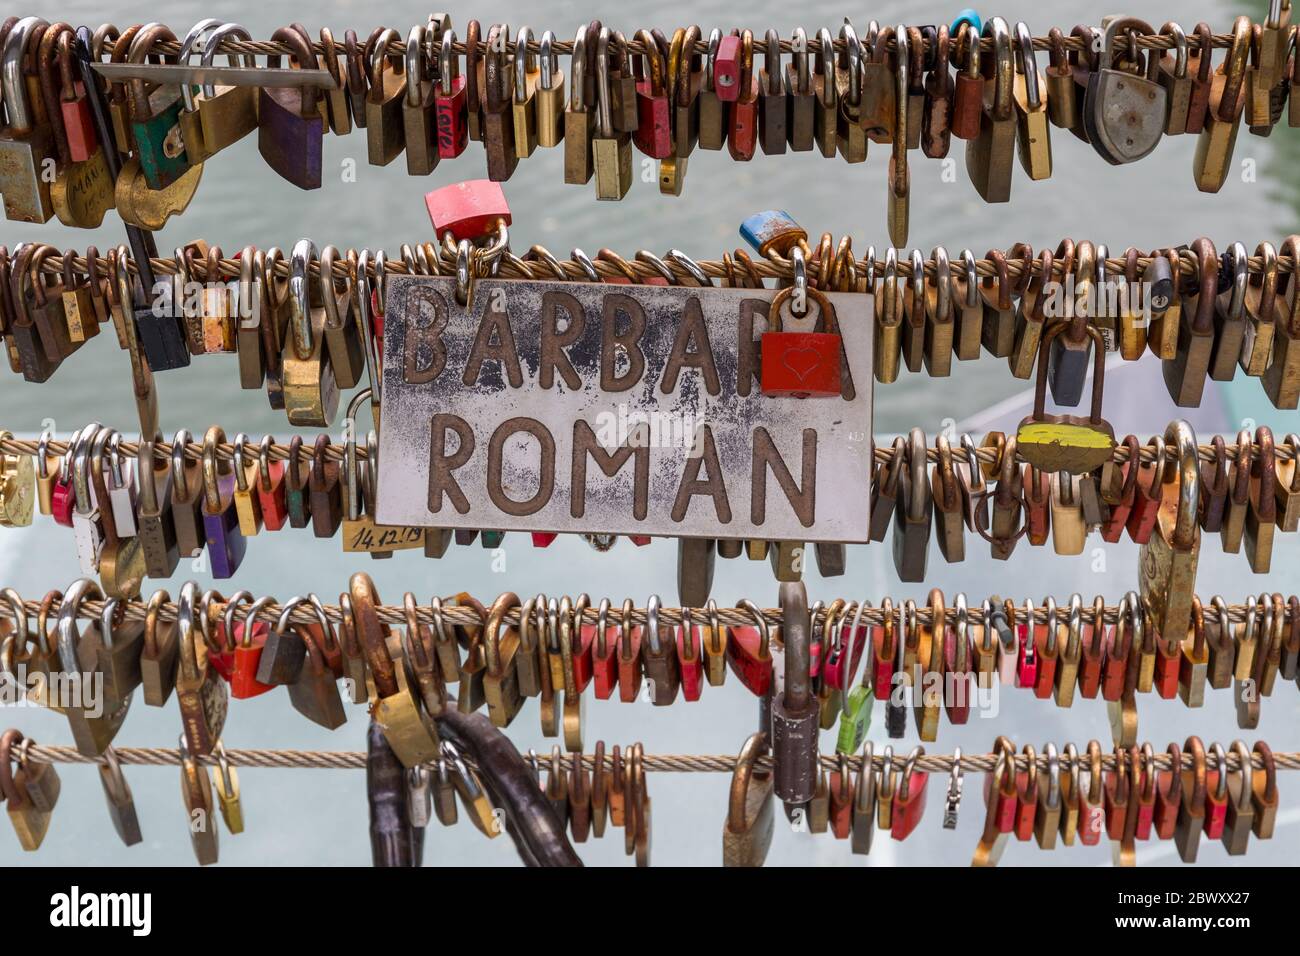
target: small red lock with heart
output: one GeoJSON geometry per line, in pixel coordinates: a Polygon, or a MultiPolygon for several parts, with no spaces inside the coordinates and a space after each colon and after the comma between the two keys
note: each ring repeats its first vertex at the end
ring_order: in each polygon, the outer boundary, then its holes
{"type": "Polygon", "coordinates": [[[773,330],[763,333],[761,341],[761,391],[766,396],[808,398],[833,398],[841,395],[841,362],[842,342],[834,309],[827,297],[815,288],[807,288],[803,315],[798,312],[794,286],[779,290],[769,306],[768,326],[773,330]],[[783,328],[788,320],[810,320],[814,328],[821,326],[825,331],[787,331],[783,328]]]}

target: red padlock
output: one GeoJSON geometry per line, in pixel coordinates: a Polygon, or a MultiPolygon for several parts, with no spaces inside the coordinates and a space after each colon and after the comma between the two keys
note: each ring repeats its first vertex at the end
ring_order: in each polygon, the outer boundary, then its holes
{"type": "Polygon", "coordinates": [[[1059,660],[1061,643],[1060,626],[1057,617],[1057,610],[1054,599],[1050,597],[1046,599],[1047,621],[1042,625],[1035,625],[1034,641],[1037,654],[1037,669],[1034,693],[1037,698],[1046,699],[1053,695],[1056,670],[1059,660]]]}
{"type": "Polygon", "coordinates": [[[1117,623],[1113,631],[1103,667],[1102,696],[1107,701],[1120,701],[1128,690],[1135,687],[1138,667],[1134,637],[1141,625],[1137,607],[1127,596],[1120,603],[1117,623]]]}
{"type": "Polygon", "coordinates": [[[718,99],[725,103],[735,103],[741,90],[742,68],[741,64],[742,52],[742,41],[738,32],[734,31],[721,39],[718,46],[714,64],[714,89],[718,99]]]}
{"type": "Polygon", "coordinates": [[[999,833],[1011,833],[1015,828],[1018,798],[1016,774],[1014,763],[1014,750],[999,749],[994,770],[987,777],[985,783],[985,797],[986,805],[993,801],[992,814],[993,821],[999,833]]]}
{"type": "Polygon", "coordinates": [[[464,181],[446,186],[427,193],[425,197],[426,207],[436,234],[440,238],[449,231],[456,240],[480,238],[493,232],[499,224],[510,225],[513,220],[500,183],[485,179],[464,181]]]}
{"type": "Polygon", "coordinates": [[[736,95],[728,110],[727,144],[729,153],[734,161],[748,161],[752,159],[757,148],[759,83],[753,68],[753,33],[747,29],[742,33],[740,65],[736,95]]]}
{"type": "Polygon", "coordinates": [[[1221,744],[1214,742],[1209,749],[1215,768],[1206,772],[1204,832],[1209,839],[1216,840],[1221,838],[1226,822],[1226,817],[1229,794],[1227,783],[1228,774],[1226,754],[1221,744]]]}
{"type": "Polygon", "coordinates": [[[853,802],[855,792],[852,775],[847,763],[847,755],[840,751],[839,756],[839,769],[830,773],[828,786],[830,799],[829,810],[829,828],[836,839],[847,839],[852,832],[853,802]]]}
{"type": "Polygon", "coordinates": [[[583,624],[583,640],[587,640],[585,632],[590,628],[592,653],[592,679],[596,698],[603,700],[609,699],[618,685],[618,645],[620,630],[619,626],[607,624],[611,604],[608,598],[603,598],[598,607],[598,619],[596,624],[583,624]]]}
{"type": "MultiPolygon", "coordinates": [[[[1017,686],[1024,688],[1033,688],[1037,686],[1038,664],[1038,656],[1033,637],[1034,629],[1033,624],[1021,624],[1016,627],[1018,648],[1016,666],[1016,674],[1017,686]]],[[[1026,605],[1027,614],[1033,612],[1032,604],[1027,600],[1026,605]]]]}
{"type": "Polygon", "coordinates": [[[545,548],[550,546],[558,537],[558,533],[544,532],[531,532],[531,538],[533,546],[537,548],[545,548]]]}
{"type": "MultiPolygon", "coordinates": [[[[629,540],[637,547],[642,547],[650,544],[651,540],[651,536],[645,535],[628,535],[629,540]]],[[[648,281],[646,284],[655,284],[655,283],[648,281]]]]}
{"type": "Polygon", "coordinates": [[[628,599],[623,604],[620,631],[616,654],[619,694],[620,701],[627,703],[635,702],[641,689],[643,675],[641,650],[642,627],[631,623],[632,601],[628,599]]]}
{"type": "Polygon", "coordinates": [[[75,78],[72,44],[73,32],[65,30],[59,37],[57,43],[58,63],[61,87],[60,94],[60,111],[71,161],[77,163],[88,161],[100,146],[84,85],[75,78]]]}
{"type": "MultiPolygon", "coordinates": [[[[1154,443],[1157,456],[1155,462],[1141,464],[1135,481],[1134,498],[1126,525],[1128,533],[1133,542],[1139,544],[1146,544],[1156,524],[1162,498],[1164,449],[1163,437],[1155,436],[1150,443],[1154,443]]],[[[1176,488],[1176,483],[1171,483],[1171,487],[1176,488]]]]}
{"type": "Polygon", "coordinates": [[[75,493],[70,475],[66,477],[61,473],[56,476],[52,491],[51,515],[56,523],[71,528],[73,524],[72,518],[75,508],[75,493]]]}
{"type": "MultiPolygon", "coordinates": [[[[1161,698],[1172,699],[1178,696],[1178,686],[1182,657],[1181,643],[1177,641],[1167,642],[1162,640],[1160,635],[1156,633],[1156,657],[1153,687],[1161,698]]],[[[1147,627],[1154,627],[1153,621],[1148,620],[1147,627]]]]}
{"type": "Polygon", "coordinates": [[[766,620],[756,606],[748,600],[742,600],[736,607],[748,610],[754,617],[758,627],[737,626],[730,628],[727,646],[727,658],[729,667],[745,687],[760,698],[767,695],[772,686],[773,664],[770,649],[770,632],[766,620]]]}
{"type": "Polygon", "coordinates": [[[841,396],[841,363],[842,341],[834,308],[823,293],[813,287],[806,290],[805,312],[799,316],[794,285],[778,291],[769,305],[769,325],[774,330],[764,332],[761,338],[761,391],[766,396],[806,398],[835,398],[841,396]],[[815,318],[826,331],[801,332],[783,331],[784,323],[797,317],[805,319],[815,306],[815,318]]]}
{"type": "Polygon", "coordinates": [[[642,28],[636,36],[644,48],[638,61],[642,75],[636,80],[636,93],[638,124],[632,139],[639,150],[654,159],[663,159],[673,154],[672,109],[668,94],[667,65],[650,31],[642,28]]]}
{"type": "MultiPolygon", "coordinates": [[[[247,615],[244,620],[234,628],[234,646],[230,693],[233,698],[244,699],[255,697],[274,689],[275,685],[263,684],[255,679],[265,643],[270,633],[269,625],[263,621],[253,621],[250,634],[247,615]]],[[[249,613],[257,613],[252,608],[249,613]]]]}
{"type": "Polygon", "coordinates": [[[1081,650],[1078,673],[1078,688],[1081,696],[1088,699],[1096,699],[1100,690],[1107,651],[1111,641],[1111,628],[1103,621],[1104,599],[1099,596],[1094,603],[1092,623],[1084,625],[1081,634],[1080,646],[1081,650]]]}
{"type": "Polygon", "coordinates": [[[944,641],[944,707],[950,723],[960,725],[968,723],[972,698],[975,692],[974,675],[965,595],[959,593],[955,598],[956,618],[956,627],[946,627],[944,641]]]}
{"type": "Polygon", "coordinates": [[[871,680],[874,696],[879,700],[888,700],[893,687],[893,678],[898,648],[895,643],[895,628],[892,601],[888,598],[883,598],[881,607],[882,627],[873,628],[871,645],[873,649],[872,670],[871,680]]]}
{"type": "Polygon", "coordinates": [[[1115,500],[1108,502],[1109,509],[1106,517],[1101,526],[1102,539],[1109,543],[1116,543],[1122,538],[1135,501],[1136,493],[1136,485],[1139,469],[1137,461],[1140,448],[1137,437],[1131,434],[1125,437],[1124,443],[1129,451],[1129,460],[1122,467],[1122,483],[1115,500]]]}
{"type": "Polygon", "coordinates": [[[439,157],[446,159],[455,158],[465,151],[468,140],[468,101],[466,77],[458,74],[459,58],[452,52],[456,37],[454,30],[448,29],[443,32],[439,61],[439,82],[435,85],[434,102],[439,157]]]}
{"type": "Polygon", "coordinates": [[[921,819],[924,810],[928,779],[928,773],[914,769],[917,759],[924,754],[924,747],[918,745],[910,752],[903,770],[901,781],[895,789],[891,819],[891,835],[894,840],[904,840],[915,830],[921,819]]]}
{"type": "Polygon", "coordinates": [[[678,663],[681,691],[685,700],[693,702],[699,700],[704,682],[702,635],[701,628],[690,621],[689,609],[683,609],[684,623],[674,629],[678,658],[678,663]]]}
{"type": "Polygon", "coordinates": [[[264,525],[267,531],[276,531],[282,529],[288,520],[288,508],[285,484],[285,463],[281,461],[270,461],[269,450],[274,441],[273,436],[268,435],[263,437],[259,447],[257,480],[254,484],[264,525]]]}
{"type": "Polygon", "coordinates": [[[868,645],[869,629],[867,625],[860,623],[865,604],[858,606],[851,621],[848,614],[838,618],[840,624],[834,641],[829,635],[833,621],[838,615],[828,614],[822,644],[829,648],[824,664],[823,679],[828,686],[842,691],[846,689],[846,678],[851,681],[853,675],[857,674],[864,648],[868,645]]]}
{"type": "MultiPolygon", "coordinates": [[[[574,683],[577,693],[581,694],[592,680],[594,669],[594,640],[596,631],[594,626],[579,623],[571,637],[571,648],[570,652],[574,683]]],[[[589,598],[582,594],[574,607],[573,620],[581,623],[584,612],[589,605],[589,598]]]]}
{"type": "Polygon", "coordinates": [[[1030,745],[1025,745],[1022,752],[1028,759],[1028,768],[1023,771],[1017,770],[1015,775],[1016,785],[1016,802],[1014,832],[1018,841],[1027,841],[1033,839],[1039,795],[1037,760],[1036,750],[1030,745]]]}

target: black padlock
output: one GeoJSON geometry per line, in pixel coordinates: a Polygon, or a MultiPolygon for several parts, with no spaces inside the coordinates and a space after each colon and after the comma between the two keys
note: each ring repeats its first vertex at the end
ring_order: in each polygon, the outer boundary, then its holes
{"type": "MultiPolygon", "coordinates": [[[[143,302],[138,294],[139,286],[132,282],[130,302],[123,298],[122,309],[130,308],[136,328],[136,337],[150,367],[154,372],[189,367],[191,356],[183,326],[186,291],[183,278],[189,270],[181,269],[177,276],[161,278],[154,282],[151,290],[153,302],[143,302]]],[[[183,258],[178,249],[178,265],[183,258]]]]}

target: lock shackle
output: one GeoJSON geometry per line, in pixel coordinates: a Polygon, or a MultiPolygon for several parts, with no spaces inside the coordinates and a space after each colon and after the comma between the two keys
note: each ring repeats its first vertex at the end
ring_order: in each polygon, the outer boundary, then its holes
{"type": "Polygon", "coordinates": [[[97,422],[88,426],[77,435],[74,442],[72,461],[72,474],[76,513],[88,516],[91,512],[92,496],[89,482],[90,458],[93,444],[103,430],[97,422]]]}
{"type": "Polygon", "coordinates": [[[499,678],[503,673],[500,649],[500,631],[506,611],[520,606],[520,599],[515,592],[505,592],[498,596],[489,609],[485,632],[488,639],[484,642],[485,656],[489,673],[499,678]]]}
{"type": "Polygon", "coordinates": [[[909,431],[907,457],[909,473],[909,483],[910,493],[908,501],[908,518],[914,522],[924,521],[926,517],[925,505],[927,488],[927,443],[924,431],[917,426],[909,431]]]}
{"type": "Polygon", "coordinates": [[[785,684],[783,698],[788,711],[797,713],[807,708],[812,700],[811,677],[810,617],[806,589],[802,582],[785,582],[780,586],[779,599],[783,617],[782,632],[784,643],[784,664],[785,684]]]}
{"type": "MultiPolygon", "coordinates": [[[[1106,25],[1102,39],[1100,54],[1100,69],[1113,69],[1114,55],[1114,41],[1117,34],[1123,30],[1127,35],[1137,32],[1148,35],[1156,32],[1150,23],[1134,16],[1121,16],[1113,19],[1106,25]]],[[[1140,63],[1140,51],[1130,46],[1126,51],[1126,57],[1129,62],[1136,64],[1140,63]]]]}
{"type": "Polygon", "coordinates": [[[692,101],[692,85],[691,81],[695,56],[694,49],[701,38],[700,28],[693,24],[685,29],[680,46],[680,52],[675,79],[669,78],[675,82],[676,103],[679,108],[690,108],[692,101]]]}
{"type": "Polygon", "coordinates": [[[239,591],[228,600],[223,615],[226,645],[235,647],[235,613],[242,604],[247,604],[242,620],[243,632],[238,646],[250,649],[253,645],[254,630],[257,615],[267,607],[274,604],[274,598],[269,595],[253,600],[252,595],[245,591],[239,591]]]}
{"type": "Polygon", "coordinates": [[[1215,741],[1210,746],[1209,751],[1214,760],[1217,769],[1214,795],[1213,800],[1220,803],[1226,799],[1227,789],[1227,757],[1223,747],[1219,742],[1215,741]]]}
{"type": "Polygon", "coordinates": [[[1223,258],[1231,260],[1232,278],[1231,294],[1227,311],[1229,318],[1235,320],[1241,318],[1244,310],[1246,290],[1249,278],[1249,266],[1248,257],[1245,247],[1240,241],[1232,243],[1229,254],[1223,258]]]}
{"type": "MultiPolygon", "coordinates": [[[[862,67],[862,48],[858,37],[850,21],[846,17],[839,31],[839,37],[845,45],[842,57],[838,60],[839,64],[847,66],[848,76],[848,88],[847,101],[850,106],[855,108],[860,105],[861,97],[862,67]]],[[[833,74],[828,76],[826,85],[834,86],[833,74]]],[[[826,49],[824,39],[821,48],[826,49]]]]}
{"type": "Polygon", "coordinates": [[[59,661],[64,673],[83,674],[82,665],[79,658],[77,645],[81,637],[77,622],[77,613],[83,600],[104,600],[105,596],[98,583],[90,578],[80,578],[71,585],[63,595],[57,619],[59,661]]]}
{"type": "Polygon", "coordinates": [[[28,46],[36,41],[49,27],[48,21],[35,16],[21,18],[11,29],[4,43],[3,58],[0,62],[0,88],[3,94],[3,103],[8,116],[10,132],[17,135],[26,135],[32,131],[35,120],[35,112],[28,100],[23,65],[28,46]]]}
{"type": "Polygon", "coordinates": [[[250,440],[246,433],[241,432],[236,435],[233,444],[233,467],[235,475],[237,489],[241,492],[249,492],[249,487],[247,476],[246,447],[250,440]]]}
{"type": "Polygon", "coordinates": [[[952,309],[952,283],[951,266],[948,254],[944,246],[939,245],[932,250],[931,259],[934,265],[934,278],[936,290],[936,305],[935,310],[938,321],[943,322],[949,321],[952,309]]]}
{"type": "MultiPolygon", "coordinates": [[[[210,46],[215,52],[215,45],[205,42],[205,33],[210,36],[211,32],[223,25],[223,21],[215,18],[202,18],[194,24],[181,42],[181,48],[177,60],[182,65],[188,65],[195,54],[200,54],[210,46]]],[[[184,110],[192,113],[196,108],[192,84],[187,82],[180,84],[184,110]]]]}
{"type": "MultiPolygon", "coordinates": [[[[1099,330],[1090,323],[1086,328],[1086,335],[1093,341],[1093,380],[1089,419],[1089,423],[1095,425],[1101,424],[1104,387],[1104,375],[1106,357],[1104,340],[1099,330]]],[[[1040,343],[1033,418],[1040,421],[1045,415],[1045,403],[1048,365],[1051,342],[1069,328],[1069,323],[1060,320],[1045,332],[1040,343]]]]}
{"type": "Polygon", "coordinates": [[[1258,244],[1255,251],[1255,256],[1263,260],[1263,269],[1259,276],[1251,275],[1249,282],[1251,287],[1259,289],[1259,300],[1257,314],[1259,323],[1270,325],[1274,323],[1274,313],[1280,276],[1276,250],[1272,243],[1265,240],[1258,244]]]}
{"type": "Polygon", "coordinates": [[[958,52],[962,59],[962,73],[968,77],[977,78],[983,75],[979,57],[980,53],[979,45],[980,31],[978,26],[968,20],[957,27],[957,40],[958,52]]]}
{"type": "Polygon", "coordinates": [[[589,25],[579,24],[573,43],[571,59],[571,70],[572,88],[570,92],[570,109],[574,112],[586,112],[589,106],[595,105],[588,101],[587,94],[588,83],[587,78],[588,70],[596,68],[595,51],[595,36],[592,36],[592,46],[588,49],[588,37],[591,32],[589,25]]]}
{"type": "MultiPolygon", "coordinates": [[[[1168,21],[1162,25],[1159,31],[1161,35],[1171,35],[1174,40],[1174,70],[1173,75],[1175,79],[1182,80],[1186,78],[1188,73],[1188,61],[1189,57],[1187,37],[1181,25],[1175,21],[1168,21]]],[[[1162,55],[1159,59],[1163,59],[1162,55]]]]}
{"type": "Polygon", "coordinates": [[[316,250],[313,241],[304,237],[295,243],[290,258],[289,296],[291,344],[297,359],[308,360],[314,348],[311,319],[310,295],[308,285],[308,271],[311,261],[316,258],[316,250]]]}
{"type": "Polygon", "coordinates": [[[424,53],[427,40],[427,30],[425,26],[417,23],[411,27],[407,39],[404,60],[404,71],[407,77],[405,86],[404,99],[406,106],[417,110],[421,104],[421,83],[428,77],[429,72],[426,68],[424,53]]]}
{"type": "MultiPolygon", "coordinates": [[[[552,89],[557,75],[563,80],[563,74],[559,65],[559,58],[553,47],[556,41],[554,31],[546,30],[542,33],[539,43],[539,54],[540,68],[539,89],[547,91],[552,89]]],[[[575,45],[574,54],[574,63],[579,62],[576,58],[582,54],[575,45]]]]}
{"type": "Polygon", "coordinates": [[[1025,21],[1018,21],[1015,27],[1016,58],[1025,77],[1026,100],[1030,111],[1036,111],[1041,107],[1043,102],[1039,84],[1039,75],[1030,31],[1025,21]]]}
{"type": "MultiPolygon", "coordinates": [[[[33,741],[25,737],[17,728],[10,728],[0,735],[0,793],[4,798],[10,811],[16,814],[30,805],[30,797],[20,791],[15,782],[11,765],[13,761],[13,747],[18,744],[21,748],[20,753],[25,753],[26,749],[33,741]]],[[[21,768],[22,760],[20,756],[19,760],[21,768]]]]}
{"type": "Polygon", "coordinates": [[[896,800],[908,800],[910,796],[910,779],[915,770],[915,766],[918,759],[926,753],[923,745],[917,745],[912,748],[907,757],[901,775],[901,780],[897,788],[896,800]]]}
{"type": "Polygon", "coordinates": [[[195,617],[196,606],[202,602],[198,583],[190,579],[183,584],[178,595],[176,605],[176,624],[178,640],[179,675],[188,681],[197,681],[201,676],[201,670],[206,670],[208,647],[206,641],[201,643],[195,640],[194,632],[196,624],[195,617]]]}
{"type": "Polygon", "coordinates": [[[869,601],[855,602],[852,620],[849,624],[848,638],[844,638],[844,623],[849,614],[845,613],[838,620],[842,649],[841,654],[847,655],[843,660],[841,686],[841,714],[847,718],[851,717],[849,702],[849,692],[856,677],[860,662],[863,668],[863,687],[867,686],[871,667],[862,660],[873,652],[868,638],[859,654],[854,657],[853,652],[864,611],[871,606],[869,601]]]}
{"type": "MultiPolygon", "coordinates": [[[[1276,762],[1271,748],[1267,742],[1262,740],[1257,740],[1253,746],[1252,752],[1260,756],[1265,776],[1265,783],[1262,794],[1259,795],[1266,804],[1273,804],[1277,798],[1277,771],[1276,762]]],[[[1247,789],[1243,785],[1243,790],[1247,789]]]]}
{"type": "Polygon", "coordinates": [[[1178,464],[1166,461],[1162,466],[1163,474],[1162,481],[1172,480],[1176,466],[1179,484],[1178,508],[1173,546],[1179,550],[1188,550],[1194,546],[1198,533],[1198,509],[1200,498],[1200,470],[1195,433],[1187,421],[1179,420],[1170,424],[1165,433],[1165,442],[1177,446],[1178,464]]]}
{"type": "Polygon", "coordinates": [[[536,55],[528,50],[533,38],[533,34],[529,26],[525,25],[519,28],[516,37],[513,61],[514,78],[513,89],[513,102],[520,104],[526,102],[527,86],[528,75],[538,70],[536,55]]]}
{"type": "Polygon", "coordinates": [[[984,37],[992,37],[994,44],[994,63],[993,68],[994,92],[992,103],[991,116],[994,121],[1002,122],[1011,119],[1014,107],[1012,94],[1015,69],[1015,61],[1012,51],[1010,30],[1004,18],[993,16],[984,24],[983,33],[984,37]]]}
{"type": "Polygon", "coordinates": [[[810,59],[808,51],[808,41],[806,31],[801,27],[796,27],[792,33],[791,46],[792,62],[796,84],[794,91],[801,95],[807,95],[811,90],[811,74],[810,59]]]}
{"type": "Polygon", "coordinates": [[[1080,657],[1081,651],[1082,605],[1082,596],[1076,591],[1069,599],[1067,615],[1067,637],[1066,646],[1062,654],[1062,659],[1068,662],[1076,660],[1080,657]]]}
{"type": "Polygon", "coordinates": [[[1193,334],[1203,336],[1214,335],[1214,315],[1220,265],[1220,259],[1211,240],[1201,236],[1191,243],[1191,254],[1195,259],[1197,265],[1198,285],[1199,290],[1197,308],[1191,324],[1193,334]]]}
{"type": "Polygon", "coordinates": [[[816,72],[823,77],[822,90],[820,96],[820,103],[825,108],[832,108],[836,103],[837,91],[835,81],[835,69],[838,59],[830,32],[827,28],[823,27],[817,31],[818,51],[815,66],[816,72]]]}
{"type": "MultiPolygon", "coordinates": [[[[631,618],[633,609],[633,601],[628,597],[623,603],[620,612],[620,628],[618,653],[621,660],[628,661],[632,660],[636,654],[632,642],[632,634],[633,626],[631,618]]],[[[549,608],[539,608],[539,618],[545,610],[549,618],[549,608]]]]}
{"type": "MultiPolygon", "coordinates": [[[[931,617],[931,629],[932,635],[929,661],[918,661],[923,669],[940,674],[944,667],[946,635],[946,612],[943,591],[938,588],[931,588],[927,599],[931,617]]],[[[920,637],[920,631],[914,618],[912,631],[916,636],[918,648],[920,637]]],[[[911,611],[915,615],[915,604],[911,611]]]]}
{"type": "Polygon", "coordinates": [[[765,31],[764,46],[764,68],[767,73],[767,94],[780,96],[784,90],[784,78],[781,66],[780,36],[774,28],[769,28],[765,31]]]}
{"type": "MultiPolygon", "coordinates": [[[[969,612],[965,592],[958,592],[954,598],[954,605],[955,621],[954,625],[955,641],[954,667],[958,675],[965,675],[969,669],[968,655],[969,651],[969,612]]],[[[943,665],[946,667],[946,658],[943,665]]]]}
{"type": "Polygon", "coordinates": [[[366,71],[369,82],[368,97],[377,102],[381,102],[384,94],[383,83],[383,71],[386,63],[397,72],[401,72],[397,67],[399,61],[404,69],[405,59],[395,62],[391,61],[387,51],[390,44],[400,42],[400,36],[394,28],[384,27],[377,31],[368,42],[369,60],[366,71]]]}
{"type": "MultiPolygon", "coordinates": [[[[1237,755],[1239,762],[1239,773],[1241,777],[1241,784],[1236,805],[1239,811],[1250,811],[1253,793],[1253,769],[1251,753],[1242,740],[1236,739],[1231,743],[1230,748],[1233,753],[1237,755]]],[[[1227,772],[1223,772],[1221,782],[1222,786],[1226,787],[1227,772]]]]}
{"type": "Polygon", "coordinates": [[[218,445],[226,443],[226,434],[220,426],[213,425],[205,433],[202,456],[202,482],[205,501],[205,509],[208,514],[218,514],[223,506],[220,484],[220,479],[224,474],[229,474],[232,467],[231,463],[219,461],[217,455],[218,445]]]}
{"type": "MultiPolygon", "coordinates": [[[[333,332],[344,328],[344,320],[339,311],[339,296],[333,269],[340,251],[333,245],[327,245],[320,251],[318,266],[318,280],[324,306],[324,328],[333,332]]],[[[351,302],[351,291],[349,285],[349,280],[345,278],[345,299],[351,302]]]]}
{"type": "Polygon", "coordinates": [[[742,599],[734,606],[738,609],[747,611],[754,620],[756,628],[760,636],[758,659],[761,661],[770,659],[770,631],[768,623],[761,610],[750,599],[742,599]]]}
{"type": "Polygon", "coordinates": [[[1276,455],[1274,437],[1270,428],[1265,425],[1259,425],[1255,434],[1255,442],[1259,447],[1258,453],[1254,456],[1250,471],[1253,477],[1258,478],[1258,503],[1255,510],[1260,521],[1272,523],[1276,520],[1276,455]]]}
{"type": "MultiPolygon", "coordinates": [[[[151,23],[146,25],[132,38],[127,62],[133,64],[142,64],[158,43],[166,41],[176,42],[177,38],[170,28],[160,23],[151,23]]],[[[138,77],[128,81],[129,110],[132,116],[143,119],[150,113],[149,96],[144,79],[138,77]]]]}
{"type": "MultiPolygon", "coordinates": [[[[611,33],[607,27],[602,27],[598,35],[596,53],[596,84],[597,127],[600,138],[607,139],[615,137],[612,121],[611,98],[609,75],[609,66],[611,33]]],[[[575,80],[575,94],[579,86],[575,80]]]]}
{"type": "Polygon", "coordinates": [[[646,614],[646,645],[650,653],[660,656],[664,651],[659,632],[660,623],[659,618],[661,603],[659,595],[653,594],[647,599],[646,614]]]}
{"type": "Polygon", "coordinates": [[[1239,114],[1238,108],[1246,75],[1251,44],[1251,22],[1249,17],[1239,16],[1234,20],[1231,46],[1225,59],[1219,69],[1226,77],[1217,113],[1218,120],[1232,123],[1239,114]]]}
{"type": "MultiPolygon", "coordinates": [[[[309,37],[299,25],[295,24],[285,27],[278,28],[272,35],[271,39],[287,45],[290,49],[289,55],[291,67],[302,69],[318,69],[319,63],[309,37]]],[[[317,115],[318,90],[314,85],[301,88],[300,117],[310,119],[317,115]]],[[[280,54],[268,55],[267,66],[273,68],[279,68],[281,61],[280,54]]]]}
{"type": "Polygon", "coordinates": [[[509,24],[493,24],[487,33],[484,73],[484,98],[485,108],[490,112],[499,112],[505,109],[512,99],[512,75],[505,63],[506,50],[509,46],[509,24]]]}
{"type": "MultiPolygon", "coordinates": [[[[896,28],[896,35],[901,28],[907,45],[898,47],[898,56],[902,57],[903,51],[906,50],[907,71],[907,89],[915,91],[923,89],[923,77],[926,60],[925,40],[927,36],[916,26],[901,26],[896,28]]],[[[926,32],[934,38],[933,42],[937,45],[937,34],[927,27],[926,32]]],[[[929,52],[932,58],[935,54],[933,47],[929,52]]]]}
{"type": "Polygon", "coordinates": [[[954,460],[950,443],[946,436],[941,433],[936,436],[936,445],[937,463],[931,480],[933,497],[939,502],[943,511],[952,512],[958,509],[960,502],[960,490],[955,470],[954,460]]]}
{"type": "MultiPolygon", "coordinates": [[[[454,52],[454,46],[457,37],[453,29],[449,28],[442,33],[439,49],[438,60],[439,88],[441,95],[449,97],[454,94],[454,82],[459,76],[459,59],[454,52]]],[[[577,50],[575,46],[575,55],[577,50]]]]}

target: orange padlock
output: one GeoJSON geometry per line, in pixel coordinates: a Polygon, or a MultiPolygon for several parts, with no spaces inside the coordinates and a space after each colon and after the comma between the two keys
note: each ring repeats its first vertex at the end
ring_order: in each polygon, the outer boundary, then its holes
{"type": "Polygon", "coordinates": [[[814,397],[831,398],[841,395],[841,362],[842,342],[834,308],[823,293],[813,287],[806,290],[804,316],[795,313],[795,286],[778,290],[770,305],[768,323],[772,331],[763,332],[761,343],[761,390],[764,395],[804,398],[814,397]],[[807,332],[783,331],[786,320],[810,317],[815,320],[814,328],[820,326],[828,330],[807,332]]]}

